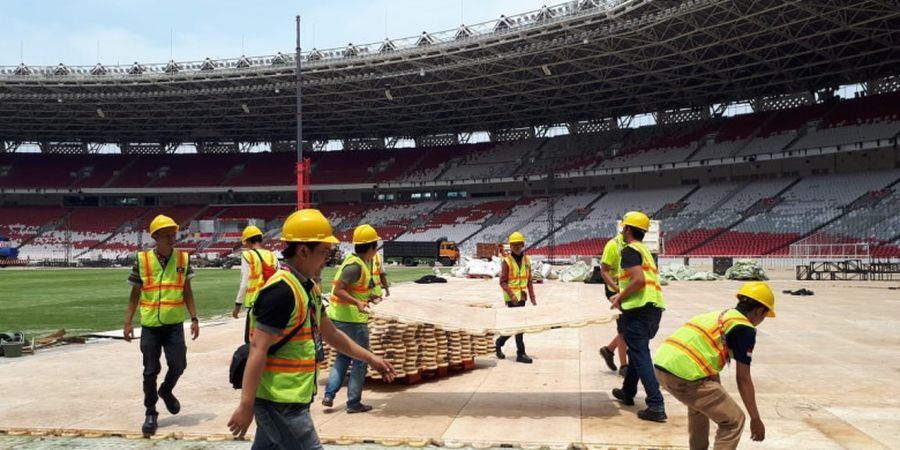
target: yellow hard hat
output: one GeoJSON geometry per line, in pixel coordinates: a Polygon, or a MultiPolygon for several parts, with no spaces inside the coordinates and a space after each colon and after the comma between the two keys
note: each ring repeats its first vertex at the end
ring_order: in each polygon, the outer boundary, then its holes
{"type": "Polygon", "coordinates": [[[249,225],[243,230],[241,240],[242,242],[246,242],[249,239],[256,236],[262,236],[263,232],[257,226],[253,225],[249,225]]]}
{"type": "Polygon", "coordinates": [[[767,317],[776,317],[775,310],[775,298],[774,294],[767,284],[762,282],[746,282],[737,293],[738,300],[742,296],[752,299],[768,308],[768,312],[767,317]]]}
{"type": "Polygon", "coordinates": [[[338,239],[334,237],[332,228],[323,214],[318,209],[304,209],[293,212],[283,223],[281,240],[287,242],[322,242],[335,244],[339,243],[338,239]]]}
{"type": "Polygon", "coordinates": [[[514,232],[509,236],[508,240],[508,244],[519,243],[525,243],[525,239],[524,235],[520,232],[516,231],[518,232],[514,232]]]}
{"type": "Polygon", "coordinates": [[[376,230],[371,225],[367,224],[363,224],[356,227],[354,230],[352,238],[352,242],[354,245],[361,244],[367,244],[372,242],[376,242],[381,239],[378,235],[376,230]]]}
{"type": "Polygon", "coordinates": [[[149,232],[152,237],[158,230],[166,228],[170,228],[174,227],[177,233],[179,229],[178,224],[171,218],[167,216],[159,214],[150,222],[149,232]]]}
{"type": "Polygon", "coordinates": [[[641,212],[637,211],[632,211],[625,214],[622,221],[622,226],[631,226],[640,229],[644,231],[648,231],[650,227],[650,218],[645,214],[641,212]]]}

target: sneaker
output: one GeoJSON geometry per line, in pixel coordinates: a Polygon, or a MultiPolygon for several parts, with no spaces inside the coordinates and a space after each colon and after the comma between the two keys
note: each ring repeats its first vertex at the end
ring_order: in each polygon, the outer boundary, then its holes
{"type": "Polygon", "coordinates": [[[142,432],[145,437],[149,437],[155,434],[158,428],[158,424],[157,419],[158,415],[154,413],[146,414],[145,420],[142,426],[142,432]]]}
{"type": "Polygon", "coordinates": [[[329,408],[333,406],[333,398],[326,396],[322,398],[322,405],[329,408]]]}
{"type": "Polygon", "coordinates": [[[626,406],[632,406],[635,404],[633,398],[628,398],[625,394],[623,390],[618,388],[614,388],[612,392],[613,397],[618,400],[626,406]]]}
{"type": "Polygon", "coordinates": [[[496,357],[499,359],[505,359],[506,357],[502,350],[502,346],[500,345],[499,340],[495,343],[495,347],[496,357]]]}
{"type": "Polygon", "coordinates": [[[598,350],[600,355],[604,360],[610,370],[615,372],[617,369],[616,365],[614,361],[614,352],[608,349],[608,347],[602,347],[598,350]]]}
{"type": "Polygon", "coordinates": [[[516,361],[521,363],[530,364],[533,362],[532,358],[527,355],[527,354],[517,355],[516,361]]]}
{"type": "Polygon", "coordinates": [[[628,369],[628,365],[624,365],[620,367],[618,371],[619,376],[623,377],[623,378],[627,375],[628,369]]]}
{"type": "Polygon", "coordinates": [[[173,415],[177,415],[180,411],[180,404],[179,400],[175,397],[171,391],[164,391],[160,390],[158,393],[159,397],[164,401],[166,408],[169,413],[173,415]]]}
{"type": "Polygon", "coordinates": [[[370,405],[368,405],[360,403],[360,404],[354,407],[348,407],[347,409],[347,414],[364,413],[372,410],[374,408],[370,405]]]}
{"type": "Polygon", "coordinates": [[[640,419],[648,421],[659,422],[661,423],[667,421],[667,414],[663,411],[658,411],[652,410],[648,408],[638,411],[637,415],[640,419]]]}

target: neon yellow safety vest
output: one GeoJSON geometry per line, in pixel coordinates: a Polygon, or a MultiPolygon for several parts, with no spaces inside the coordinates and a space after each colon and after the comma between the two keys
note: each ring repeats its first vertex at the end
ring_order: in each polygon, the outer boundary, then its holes
{"type": "MultiPolygon", "coordinates": [[[[660,308],[665,308],[663,297],[656,266],[652,256],[645,246],[639,242],[635,242],[627,245],[627,246],[639,252],[642,258],[642,264],[641,266],[645,280],[645,285],[643,289],[620,301],[620,306],[623,311],[642,307],[648,304],[653,304],[660,308]]],[[[631,283],[630,276],[627,270],[622,270],[618,276],[620,292],[624,291],[631,283]]]]}
{"type": "Polygon", "coordinates": [[[371,275],[374,282],[373,294],[377,297],[382,297],[383,291],[381,281],[381,275],[383,272],[383,265],[380,254],[376,253],[372,261],[372,266],[371,275]]]}
{"type": "Polygon", "coordinates": [[[139,307],[142,327],[156,327],[183,323],[185,319],[184,289],[189,262],[188,252],[175,250],[168,260],[166,267],[162,267],[155,251],[148,250],[137,253],[138,272],[142,281],[139,307]]]}
{"type": "Polygon", "coordinates": [[[617,234],[614,238],[607,242],[601,255],[601,263],[604,263],[610,266],[613,278],[617,279],[621,274],[621,252],[626,245],[624,238],[621,234],[617,234]]]}
{"type": "Polygon", "coordinates": [[[360,266],[361,270],[361,274],[358,280],[352,285],[346,287],[347,292],[355,299],[367,304],[372,290],[371,286],[372,276],[370,270],[369,265],[355,254],[350,254],[345,259],[338,269],[334,277],[332,294],[330,298],[327,313],[328,317],[335,321],[354,323],[368,323],[368,314],[359,311],[356,306],[337,297],[334,293],[344,268],[352,264],[360,266]]]}
{"type": "Polygon", "coordinates": [[[248,309],[252,307],[258,297],[259,292],[265,284],[263,273],[263,264],[273,267],[277,272],[278,268],[278,261],[276,256],[270,251],[263,249],[257,250],[247,250],[242,253],[242,256],[249,266],[250,270],[247,287],[243,304],[248,309]]]}
{"type": "Polygon", "coordinates": [[[694,317],[663,342],[655,354],[654,363],[680,378],[690,381],[711,377],[719,373],[728,363],[732,356],[724,337],[737,325],[755,327],[744,315],[735,309],[724,311],[714,311],[694,317]]]}
{"type": "Polygon", "coordinates": [[[512,303],[520,301],[523,293],[527,292],[528,283],[531,279],[531,269],[529,257],[523,255],[522,260],[522,265],[518,266],[512,255],[507,255],[504,259],[508,269],[508,285],[510,290],[515,294],[516,298],[511,298],[507,292],[503,289],[504,300],[508,303],[512,303]]]}
{"type": "MultiPolygon", "coordinates": [[[[280,270],[268,280],[261,290],[266,290],[279,283],[288,284],[294,296],[295,303],[290,320],[284,329],[279,339],[288,334],[303,320],[302,328],[284,345],[271,355],[267,355],[265,367],[255,397],[279,403],[310,403],[316,390],[317,367],[316,360],[316,349],[313,333],[312,318],[315,314],[315,324],[320,323],[322,305],[319,287],[313,283],[312,295],[309,296],[296,276],[288,270],[280,270]],[[307,310],[311,305],[314,309],[307,315],[307,310]]],[[[250,313],[250,331],[254,330],[256,321],[255,312],[250,313]]]]}

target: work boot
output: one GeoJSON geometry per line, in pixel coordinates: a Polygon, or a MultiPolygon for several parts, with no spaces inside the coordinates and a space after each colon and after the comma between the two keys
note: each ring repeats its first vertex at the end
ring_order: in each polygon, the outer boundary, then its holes
{"type": "Polygon", "coordinates": [[[628,369],[628,365],[624,365],[620,367],[618,371],[619,376],[623,377],[623,378],[627,375],[628,369]]]}
{"type": "Polygon", "coordinates": [[[348,407],[346,411],[347,411],[348,414],[363,413],[367,412],[372,410],[374,408],[370,405],[368,405],[360,403],[359,405],[352,407],[348,407]]]}
{"type": "Polygon", "coordinates": [[[166,408],[169,413],[173,415],[177,415],[180,411],[181,406],[179,400],[175,397],[171,391],[166,391],[160,390],[158,393],[160,398],[164,401],[166,408]]]}
{"type": "Polygon", "coordinates": [[[526,354],[521,354],[517,356],[516,361],[517,362],[521,363],[530,364],[533,362],[532,358],[530,357],[526,354]]]}
{"type": "Polygon", "coordinates": [[[329,408],[333,406],[333,398],[326,396],[324,396],[322,400],[322,405],[329,408]]]}
{"type": "Polygon", "coordinates": [[[661,423],[667,421],[667,414],[663,411],[656,411],[648,408],[638,411],[637,415],[640,419],[648,421],[659,422],[661,423]]]}
{"type": "Polygon", "coordinates": [[[599,350],[599,354],[604,360],[610,370],[615,372],[617,369],[616,365],[614,361],[614,352],[607,347],[601,347],[599,350]]]}
{"type": "Polygon", "coordinates": [[[618,388],[614,388],[612,392],[613,397],[618,400],[626,406],[632,406],[635,404],[633,398],[628,398],[625,394],[623,390],[618,388]]]}
{"type": "Polygon", "coordinates": [[[155,413],[151,413],[146,415],[145,420],[142,426],[142,432],[145,437],[149,437],[155,434],[158,428],[158,424],[157,419],[158,415],[155,413]]]}
{"type": "Polygon", "coordinates": [[[499,359],[505,359],[506,357],[502,350],[502,347],[498,339],[495,343],[495,347],[496,357],[499,359]]]}

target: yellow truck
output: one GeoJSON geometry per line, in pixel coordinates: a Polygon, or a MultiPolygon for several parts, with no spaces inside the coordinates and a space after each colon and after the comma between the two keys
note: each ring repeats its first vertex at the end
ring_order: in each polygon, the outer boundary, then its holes
{"type": "Polygon", "coordinates": [[[385,262],[391,262],[411,266],[422,264],[433,265],[438,262],[445,266],[451,266],[456,264],[459,259],[459,252],[455,242],[451,241],[428,241],[424,242],[412,241],[385,241],[383,248],[383,253],[385,262]]]}

